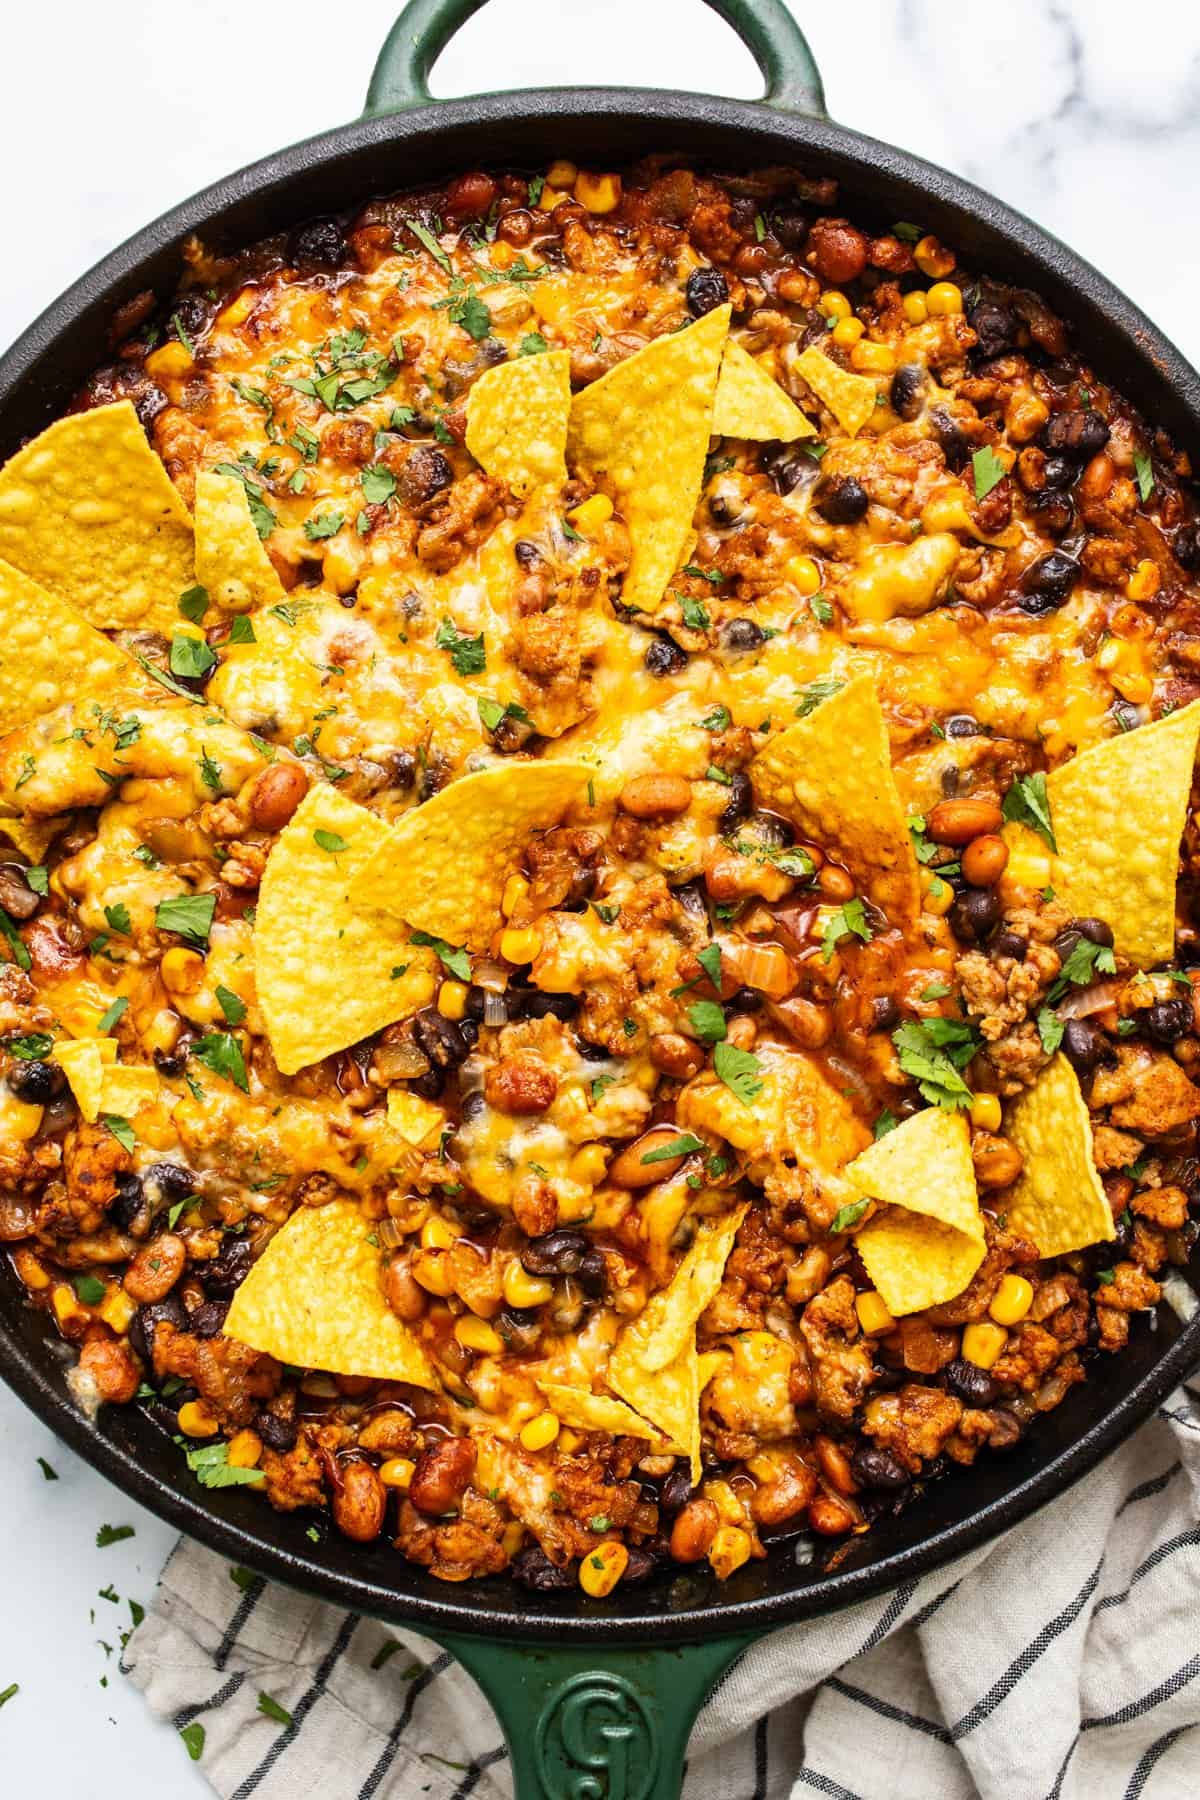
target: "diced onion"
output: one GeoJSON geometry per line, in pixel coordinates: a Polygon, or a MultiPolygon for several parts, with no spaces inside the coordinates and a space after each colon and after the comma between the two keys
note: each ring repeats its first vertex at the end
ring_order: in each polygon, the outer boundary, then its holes
{"type": "Polygon", "coordinates": [[[394,1248],[400,1245],[404,1239],[404,1235],[394,1219],[385,1218],[376,1225],[376,1235],[381,1246],[385,1248],[394,1248]]]}
{"type": "Polygon", "coordinates": [[[474,962],[472,969],[472,982],[490,992],[501,993],[509,986],[510,971],[497,962],[486,959],[479,959],[474,962]]]}
{"type": "Polygon", "coordinates": [[[414,1042],[399,1042],[378,1045],[373,1054],[373,1064],[380,1078],[385,1084],[393,1081],[418,1077],[428,1072],[430,1066],[428,1058],[414,1042]]]}
{"type": "Polygon", "coordinates": [[[483,1019],[484,1026],[497,1027],[507,1022],[508,1014],[507,1002],[503,994],[489,990],[485,993],[483,1019]]]}

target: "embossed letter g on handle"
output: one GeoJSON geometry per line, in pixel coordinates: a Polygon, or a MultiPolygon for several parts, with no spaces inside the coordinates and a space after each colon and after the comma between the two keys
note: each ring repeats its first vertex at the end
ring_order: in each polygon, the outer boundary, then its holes
{"type": "Polygon", "coordinates": [[[537,1728],[537,1761],[547,1800],[644,1800],[654,1784],[659,1756],[658,1732],[644,1703],[628,1680],[616,1674],[598,1672],[575,1675],[561,1684],[548,1699],[537,1728]]]}

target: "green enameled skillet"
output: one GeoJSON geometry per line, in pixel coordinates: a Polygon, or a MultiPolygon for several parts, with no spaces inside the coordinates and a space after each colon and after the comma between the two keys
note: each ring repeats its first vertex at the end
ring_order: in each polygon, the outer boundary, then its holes
{"type": "MultiPolygon", "coordinates": [[[[530,1595],[505,1578],[451,1587],[404,1563],[385,1541],[365,1549],[330,1534],[314,1547],[307,1516],[277,1514],[245,1490],[203,1491],[189,1477],[169,1436],[137,1409],[110,1409],[89,1420],[67,1396],[61,1350],[6,1268],[0,1276],[0,1372],[45,1422],[120,1488],[227,1558],[351,1608],[418,1629],[443,1643],[480,1681],[504,1723],[520,1800],[664,1800],[678,1792],[684,1748],[696,1711],[712,1684],[759,1633],[838,1608],[917,1577],[1008,1528],[1085,1474],[1200,1361],[1200,1317],[1184,1323],[1164,1306],[1154,1324],[1138,1324],[1125,1354],[1103,1362],[1010,1453],[933,1484],[919,1504],[842,1547],[836,1569],[827,1565],[833,1545],[791,1538],[723,1584],[690,1570],[592,1602],[579,1592],[530,1595]]],[[[782,0],[706,0],[748,44],[767,83],[763,101],[752,103],[683,93],[585,88],[540,90],[434,102],[427,73],[450,37],[484,0],[411,0],[394,27],[373,74],[364,118],[277,154],[221,181],[136,234],[54,303],[0,362],[0,461],[52,420],[106,353],[106,330],[114,308],[148,286],[167,298],[180,276],[180,244],[189,233],[231,250],[328,210],[481,166],[539,168],[555,157],[614,167],[651,152],[673,152],[722,169],[787,163],[839,181],[848,216],[871,224],[911,218],[954,244],[964,264],[1036,289],[1074,328],[1091,361],[1200,462],[1200,378],[1139,310],[1078,256],[1008,207],[948,173],[829,121],[812,55],[782,0]]]]}

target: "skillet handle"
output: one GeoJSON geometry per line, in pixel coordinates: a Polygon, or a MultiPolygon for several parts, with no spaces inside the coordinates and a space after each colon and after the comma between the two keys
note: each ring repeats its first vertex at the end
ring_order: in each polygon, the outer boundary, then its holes
{"type": "Polygon", "coordinates": [[[509,1751],[515,1800],[679,1800],[687,1743],[696,1714],[718,1681],[755,1639],[755,1634],[732,1635],[692,1645],[583,1647],[515,1641],[503,1642],[437,1631],[436,1638],[477,1681],[500,1720],[509,1751]]]}
{"type": "MultiPolygon", "coordinates": [[[[487,0],[408,0],[382,48],[371,79],[364,116],[378,116],[434,102],[427,83],[430,71],[448,42],[487,0]]],[[[826,111],[822,80],[806,38],[783,0],[704,0],[706,4],[732,27],[753,55],[765,82],[764,102],[782,109],[822,117],[826,111]]]]}

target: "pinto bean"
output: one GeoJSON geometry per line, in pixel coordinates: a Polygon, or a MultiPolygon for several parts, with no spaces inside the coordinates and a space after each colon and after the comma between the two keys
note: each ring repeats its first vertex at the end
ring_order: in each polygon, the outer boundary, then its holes
{"type": "Polygon", "coordinates": [[[140,1365],[126,1342],[112,1338],[96,1338],[85,1343],[80,1353],[80,1367],[94,1382],[101,1400],[115,1404],[125,1404],[133,1399],[139,1385],[141,1374],[140,1365]]]}
{"type": "Polygon", "coordinates": [[[682,1135],[667,1125],[648,1131],[625,1148],[614,1160],[610,1167],[608,1178],[618,1186],[635,1189],[652,1185],[674,1173],[683,1162],[686,1151],[677,1156],[656,1157],[648,1163],[645,1158],[664,1149],[677,1137],[682,1140],[682,1135]]]}
{"type": "Polygon", "coordinates": [[[365,1461],[352,1461],[341,1466],[342,1486],[334,1493],[332,1504],[334,1522],[343,1534],[357,1542],[370,1542],[378,1536],[383,1526],[386,1503],[386,1491],[375,1469],[365,1461]]]}
{"type": "Polygon", "coordinates": [[[753,1519],[759,1525],[767,1527],[783,1524],[805,1509],[813,1499],[817,1484],[816,1475],[808,1466],[797,1459],[782,1465],[776,1478],[757,1487],[751,1499],[750,1508],[753,1519]]]}
{"type": "Polygon", "coordinates": [[[454,219],[476,219],[485,216],[496,197],[497,189],[494,179],[482,171],[471,171],[460,176],[450,183],[446,195],[446,213],[454,219]]]}
{"type": "Polygon", "coordinates": [[[256,830],[272,833],[280,831],[290,820],[308,791],[309,781],[305,770],[297,764],[275,763],[258,777],[251,796],[249,812],[250,822],[256,830]]]}
{"type": "Polygon", "coordinates": [[[385,1269],[383,1280],[384,1295],[388,1305],[395,1315],[406,1323],[413,1323],[424,1314],[427,1296],[413,1276],[410,1259],[406,1252],[396,1252],[390,1257],[385,1269]]]}
{"type": "Polygon", "coordinates": [[[965,845],[980,835],[998,833],[1002,825],[1003,818],[1000,808],[991,802],[970,799],[940,801],[933,806],[928,819],[928,835],[936,842],[953,846],[965,845]]]}
{"type": "Polygon", "coordinates": [[[496,1110],[515,1116],[531,1116],[545,1112],[553,1103],[557,1092],[557,1078],[554,1071],[534,1052],[522,1052],[503,1059],[488,1070],[485,1077],[485,1093],[488,1104],[496,1110]]]}
{"type": "Polygon", "coordinates": [[[667,773],[653,773],[635,777],[625,784],[619,798],[619,803],[623,810],[641,820],[674,817],[688,810],[691,800],[691,785],[684,777],[667,773]]]}
{"type": "Polygon", "coordinates": [[[698,1073],[704,1062],[703,1053],[695,1043],[678,1032],[659,1033],[651,1038],[648,1046],[650,1059],[654,1067],[675,1079],[686,1080],[698,1073]]]}
{"type": "Polygon", "coordinates": [[[841,1500],[822,1491],[813,1498],[808,1507],[808,1521],[814,1531],[823,1535],[840,1535],[852,1530],[857,1521],[854,1512],[841,1500]]]}
{"type": "Polygon", "coordinates": [[[182,1239],[173,1233],[164,1233],[143,1247],[130,1263],[123,1280],[123,1286],[127,1294],[140,1305],[152,1304],[165,1298],[182,1275],[186,1262],[186,1249],[182,1239]]]}
{"type": "Polygon", "coordinates": [[[671,1555],[677,1561],[686,1563],[699,1561],[707,1554],[720,1524],[720,1515],[714,1502],[706,1498],[699,1497],[688,1502],[677,1515],[671,1531],[670,1544],[671,1555]]]}
{"type": "Polygon", "coordinates": [[[823,280],[840,285],[861,276],[868,260],[869,242],[863,233],[843,219],[817,218],[809,232],[809,249],[807,259],[823,280]]]}
{"type": "Polygon", "coordinates": [[[418,1511],[435,1516],[445,1514],[456,1507],[474,1472],[477,1454],[475,1445],[468,1438],[448,1438],[423,1452],[416,1465],[409,1489],[409,1500],[418,1511]]]}

